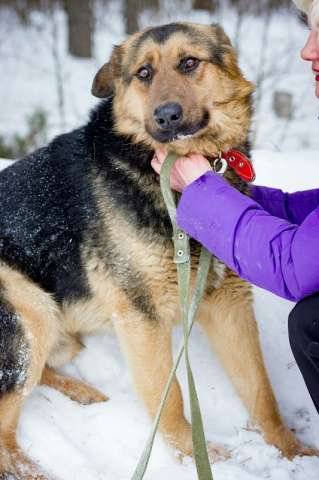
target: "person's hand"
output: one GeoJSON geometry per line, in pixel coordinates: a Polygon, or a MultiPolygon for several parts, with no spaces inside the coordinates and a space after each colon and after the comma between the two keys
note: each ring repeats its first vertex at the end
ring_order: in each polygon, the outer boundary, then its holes
{"type": "MultiPolygon", "coordinates": [[[[191,154],[187,156],[180,157],[176,160],[171,172],[170,183],[172,189],[181,192],[191,183],[207,172],[213,170],[208,160],[203,156],[199,154],[191,154]]],[[[157,150],[151,162],[153,168],[159,175],[167,154],[165,151],[157,150]]]]}

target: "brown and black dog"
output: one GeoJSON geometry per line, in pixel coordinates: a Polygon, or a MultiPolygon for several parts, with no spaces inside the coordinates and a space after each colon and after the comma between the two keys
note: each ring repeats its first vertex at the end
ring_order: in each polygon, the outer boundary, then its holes
{"type": "MultiPolygon", "coordinates": [[[[136,388],[150,415],[154,416],[172,364],[171,332],[179,317],[177,280],[171,240],[172,230],[162,198],[157,177],[150,164],[155,149],[159,147],[182,154],[199,152],[211,158],[234,147],[247,153],[252,108],[251,103],[252,84],[244,78],[237,64],[237,58],[228,38],[220,27],[186,23],[177,23],[145,30],[135,34],[114,49],[110,62],[103,66],[94,80],[93,94],[106,98],[93,113],[88,125],[55,139],[50,145],[19,161],[0,173],[0,478],[11,473],[16,479],[47,478],[22,452],[16,442],[15,432],[24,400],[35,385],[41,382],[56,388],[77,401],[87,403],[106,400],[105,396],[78,381],[62,377],[54,369],[71,360],[82,348],[81,336],[102,330],[113,323],[133,376],[136,388]]],[[[313,450],[303,447],[283,423],[264,367],[252,305],[251,287],[214,258],[205,295],[198,318],[251,416],[251,421],[262,429],[267,442],[274,444],[287,456],[316,454],[313,450]]],[[[192,454],[191,428],[184,415],[181,389],[175,378],[160,425],[161,431],[170,444],[184,454],[192,454]]],[[[227,171],[226,178],[244,193],[248,188],[234,171],[227,171]]],[[[228,454],[214,444],[210,449],[215,458],[228,454]]],[[[198,260],[199,245],[193,242],[191,248],[194,264],[198,260]]]]}

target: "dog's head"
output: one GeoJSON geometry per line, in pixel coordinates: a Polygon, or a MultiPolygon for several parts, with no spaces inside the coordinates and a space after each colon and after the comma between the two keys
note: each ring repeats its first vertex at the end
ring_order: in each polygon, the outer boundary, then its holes
{"type": "Polygon", "coordinates": [[[208,26],[190,23],[174,23],[137,32],[121,45],[114,48],[111,59],[98,72],[94,80],[92,91],[94,95],[103,98],[114,95],[113,105],[116,128],[119,133],[133,136],[135,142],[143,142],[154,149],[164,147],[183,155],[195,151],[207,155],[216,154],[220,151],[232,148],[246,142],[250,125],[251,111],[251,95],[254,86],[244,78],[238,66],[236,54],[223,30],[217,25],[208,26]]]}

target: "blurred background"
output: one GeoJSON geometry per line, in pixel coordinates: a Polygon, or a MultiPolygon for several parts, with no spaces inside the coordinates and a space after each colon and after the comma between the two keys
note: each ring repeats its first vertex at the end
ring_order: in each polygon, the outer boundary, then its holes
{"type": "Polygon", "coordinates": [[[219,22],[231,38],[239,54],[241,68],[247,77],[257,85],[252,138],[254,148],[282,151],[312,149],[319,149],[318,120],[319,103],[314,96],[314,81],[310,65],[300,59],[300,50],[305,41],[308,31],[290,0],[188,0],[182,1],[154,0],[0,0],[0,157],[17,158],[49,141],[54,136],[83,124],[86,120],[89,112],[98,100],[92,97],[90,91],[93,78],[98,68],[108,59],[113,45],[122,41],[128,34],[145,27],[175,21],[193,21],[203,23],[219,22]]]}

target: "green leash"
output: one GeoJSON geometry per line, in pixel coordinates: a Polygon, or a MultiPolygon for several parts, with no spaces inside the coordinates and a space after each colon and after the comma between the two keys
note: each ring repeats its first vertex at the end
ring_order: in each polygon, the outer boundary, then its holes
{"type": "Polygon", "coordinates": [[[174,261],[177,265],[178,279],[181,308],[184,330],[184,338],[167,383],[153,425],[150,436],[131,480],[142,480],[147,469],[156,433],[172,382],[184,352],[187,371],[189,393],[191,410],[192,430],[193,448],[198,477],[198,480],[213,480],[210,464],[207,451],[202,418],[197,394],[188,355],[188,340],[194,323],[197,310],[204,292],[212,255],[202,247],[193,297],[189,307],[190,259],[189,237],[176,224],[176,206],[173,192],[170,187],[170,173],[177,156],[169,153],[162,167],[160,180],[162,192],[173,227],[174,253],[174,261]]]}

